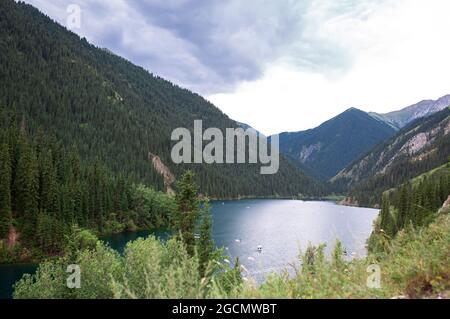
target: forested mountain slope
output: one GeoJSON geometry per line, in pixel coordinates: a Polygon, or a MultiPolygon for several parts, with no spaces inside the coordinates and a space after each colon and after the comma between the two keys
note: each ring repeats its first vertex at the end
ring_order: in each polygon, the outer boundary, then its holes
{"type": "Polygon", "coordinates": [[[342,171],[332,179],[332,183],[339,189],[350,189],[350,194],[357,199],[359,204],[370,204],[379,203],[383,191],[401,184],[412,178],[446,163],[450,154],[450,108],[447,108],[431,116],[420,119],[410,124],[389,140],[379,145],[367,154],[342,171]]]}
{"type": "Polygon", "coordinates": [[[153,75],[106,50],[99,49],[51,20],[32,6],[10,0],[1,0],[0,8],[0,104],[17,112],[30,134],[41,128],[49,135],[53,135],[66,146],[75,146],[83,162],[91,163],[98,159],[112,172],[121,173],[160,189],[164,188],[163,178],[152,166],[148,153],[156,154],[176,177],[187,168],[193,168],[197,173],[201,191],[215,197],[235,197],[239,195],[252,195],[257,196],[278,195],[289,196],[298,194],[315,195],[322,193],[322,187],[281,158],[279,174],[263,176],[259,174],[260,165],[173,165],[170,156],[172,144],[170,140],[172,130],[179,127],[192,128],[194,120],[202,118],[204,127],[238,127],[237,123],[231,120],[213,105],[200,96],[153,75]]]}
{"type": "Polygon", "coordinates": [[[306,131],[290,133],[282,133],[280,136],[280,150],[284,154],[300,167],[304,167],[316,176],[324,180],[326,180],[334,176],[342,169],[368,151],[378,143],[387,139],[395,134],[395,130],[384,122],[376,119],[364,112],[354,108],[352,108],[333,118],[316,128],[306,131]]]}

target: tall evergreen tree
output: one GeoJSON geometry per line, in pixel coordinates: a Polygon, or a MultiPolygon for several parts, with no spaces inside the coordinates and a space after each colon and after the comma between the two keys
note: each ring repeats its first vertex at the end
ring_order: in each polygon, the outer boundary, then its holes
{"type": "Polygon", "coordinates": [[[206,268],[210,260],[211,255],[214,250],[214,242],[212,236],[212,218],[208,200],[204,200],[201,211],[201,222],[199,238],[197,246],[200,266],[200,275],[204,277],[206,268]]]}
{"type": "Polygon", "coordinates": [[[2,144],[0,147],[0,239],[4,238],[8,235],[12,220],[11,211],[11,192],[10,188],[11,184],[11,161],[9,153],[9,146],[6,144],[2,144]]]}
{"type": "Polygon", "coordinates": [[[41,150],[40,162],[39,187],[40,208],[49,212],[54,212],[54,213],[58,211],[58,197],[57,174],[55,166],[53,163],[53,159],[51,151],[41,150]]]}
{"type": "Polygon", "coordinates": [[[394,222],[391,215],[390,206],[389,195],[385,194],[382,199],[382,206],[380,220],[381,218],[380,225],[381,229],[389,236],[393,236],[394,222]]]}
{"type": "Polygon", "coordinates": [[[189,253],[193,255],[195,243],[195,232],[196,224],[199,214],[198,187],[194,180],[195,174],[191,171],[186,171],[177,184],[176,203],[177,201],[177,215],[175,218],[175,226],[186,246],[189,253]]]}
{"type": "Polygon", "coordinates": [[[409,186],[405,185],[401,187],[398,201],[399,201],[398,207],[399,211],[398,212],[397,225],[397,230],[401,229],[406,225],[408,212],[409,204],[408,187],[409,186]]]}
{"type": "Polygon", "coordinates": [[[32,238],[35,229],[38,210],[38,168],[37,161],[34,150],[27,140],[24,132],[21,132],[20,143],[20,151],[14,183],[14,187],[16,199],[16,204],[17,212],[21,214],[23,223],[23,236],[28,239],[32,238]]]}

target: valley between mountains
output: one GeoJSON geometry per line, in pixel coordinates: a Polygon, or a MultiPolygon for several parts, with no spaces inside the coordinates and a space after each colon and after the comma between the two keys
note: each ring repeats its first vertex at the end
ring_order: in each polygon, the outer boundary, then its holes
{"type": "MultiPolygon", "coordinates": [[[[251,128],[246,124],[235,121],[202,96],[179,86],[105,49],[95,46],[50,18],[31,5],[13,0],[0,0],[0,264],[29,263],[39,268],[37,272],[22,276],[12,290],[13,275],[5,285],[13,298],[389,298],[402,296],[406,298],[448,298],[450,289],[449,233],[450,169],[450,94],[435,100],[424,100],[410,106],[401,106],[384,115],[351,107],[317,127],[297,132],[279,132],[279,171],[271,175],[260,174],[260,165],[252,163],[220,164],[176,164],[172,159],[172,131],[181,127],[194,134],[194,121],[202,119],[204,128],[228,129],[251,128]],[[244,263],[254,262],[267,251],[270,264],[263,270],[277,269],[279,260],[291,254],[299,264],[293,275],[280,272],[254,283],[244,263]],[[71,290],[65,286],[66,264],[81,264],[86,281],[81,289],[71,290]],[[381,264],[385,284],[382,289],[366,289],[367,266],[381,264]],[[147,235],[125,242],[120,253],[98,238],[141,232],[147,235]],[[300,257],[282,244],[286,237],[292,242],[304,235],[316,243],[304,247],[300,257]],[[338,233],[348,240],[345,244],[330,235],[335,225],[340,225],[338,233]],[[215,221],[221,221],[224,232],[212,232],[215,221]],[[235,246],[248,255],[229,257],[235,246]],[[275,247],[260,243],[271,238],[282,245],[275,247]],[[353,231],[366,237],[353,239],[353,231]],[[209,199],[214,199],[212,215],[209,199]],[[319,240],[334,246],[326,248],[319,240]],[[216,241],[221,241],[224,247],[216,247],[216,241]],[[338,206],[339,202],[356,208],[338,206]],[[167,238],[156,237],[162,231],[167,238]]],[[[246,143],[244,153],[248,156],[251,150],[246,143]]]]}

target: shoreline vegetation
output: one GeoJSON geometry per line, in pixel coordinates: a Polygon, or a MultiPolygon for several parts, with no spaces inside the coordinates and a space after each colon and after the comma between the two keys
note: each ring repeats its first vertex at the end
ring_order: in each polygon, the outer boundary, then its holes
{"type": "Polygon", "coordinates": [[[310,246],[300,257],[303,267],[295,270],[296,275],[292,277],[286,272],[271,275],[267,280],[260,285],[242,279],[238,262],[236,267],[231,268],[223,261],[225,257],[220,252],[212,253],[206,267],[200,276],[200,255],[196,249],[191,256],[187,251],[186,245],[174,238],[164,243],[151,236],[147,239],[139,239],[128,244],[123,257],[99,242],[91,242],[92,246],[76,251],[72,256],[42,263],[35,275],[23,277],[15,287],[14,298],[192,298],[196,299],[207,298],[377,298],[449,298],[450,219],[448,214],[439,214],[434,222],[422,228],[408,228],[399,232],[393,240],[387,240],[384,249],[372,252],[366,258],[345,261],[342,247],[338,242],[330,259],[325,257],[324,246],[310,246]],[[71,290],[65,287],[65,265],[69,262],[76,262],[83,270],[83,285],[81,289],[71,290]],[[367,288],[368,267],[374,264],[379,265],[381,272],[381,288],[367,288]],[[99,281],[99,274],[112,274],[108,278],[99,281]],[[144,282],[141,276],[147,276],[152,279],[144,282]]]}
{"type": "MultiPolygon", "coordinates": [[[[403,211],[405,187],[398,188],[389,204],[384,197],[382,210],[375,223],[373,232],[368,241],[369,253],[367,257],[349,261],[345,260],[345,252],[340,241],[336,244],[330,258],[325,256],[325,245],[310,246],[300,254],[301,267],[295,269],[295,275],[291,277],[287,271],[270,275],[260,286],[251,279],[244,279],[238,258],[232,267],[222,249],[214,249],[211,232],[212,222],[207,200],[201,206],[192,172],[187,172],[178,183],[176,196],[177,210],[174,216],[173,228],[177,234],[165,243],[152,236],[128,243],[123,256],[106,246],[87,230],[77,229],[69,240],[64,256],[43,262],[34,275],[26,275],[15,285],[14,298],[158,298],[380,298],[450,298],[450,275],[449,271],[450,257],[450,218],[447,204],[437,206],[438,196],[435,202],[429,204],[430,210],[422,211],[423,218],[419,224],[414,218],[403,219],[403,213],[410,218],[416,215],[410,207],[403,211]],[[65,285],[67,264],[78,264],[83,270],[83,284],[81,289],[70,290],[65,285]],[[375,264],[381,271],[381,287],[372,289],[367,285],[368,271],[375,264]]],[[[437,182],[427,181],[429,191],[441,195],[448,192],[449,178],[437,182]]],[[[410,189],[410,198],[415,196],[414,190],[410,189]]]]}

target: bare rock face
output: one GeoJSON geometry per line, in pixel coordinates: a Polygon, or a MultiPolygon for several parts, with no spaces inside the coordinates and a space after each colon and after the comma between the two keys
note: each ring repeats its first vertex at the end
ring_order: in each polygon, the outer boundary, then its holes
{"type": "Polygon", "coordinates": [[[163,178],[166,191],[166,193],[170,195],[174,195],[175,193],[171,186],[174,182],[175,181],[175,177],[168,167],[163,163],[159,156],[156,155],[149,152],[149,158],[152,162],[154,168],[163,178]]]}
{"type": "Polygon", "coordinates": [[[446,135],[450,133],[450,120],[448,120],[447,124],[444,129],[444,134],[446,135]]]}
{"type": "Polygon", "coordinates": [[[419,133],[419,134],[415,136],[407,142],[400,152],[404,151],[405,147],[409,154],[410,155],[414,155],[425,147],[427,142],[428,142],[427,134],[423,133],[419,133]]]}
{"type": "Polygon", "coordinates": [[[439,211],[440,214],[450,213],[450,194],[447,199],[444,203],[442,208],[439,211]]]}
{"type": "Polygon", "coordinates": [[[16,230],[14,227],[11,227],[8,235],[7,242],[7,246],[9,250],[13,249],[19,239],[20,235],[16,230]]]}
{"type": "Polygon", "coordinates": [[[304,145],[299,155],[299,160],[303,163],[307,162],[311,155],[316,152],[320,151],[322,147],[322,143],[320,142],[317,143],[313,145],[305,146],[304,145]]]}

